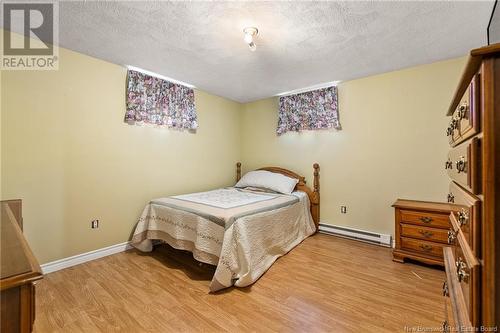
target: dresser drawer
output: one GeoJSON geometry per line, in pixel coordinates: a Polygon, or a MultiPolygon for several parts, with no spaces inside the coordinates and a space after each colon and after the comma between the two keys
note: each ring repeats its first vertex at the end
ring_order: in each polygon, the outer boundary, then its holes
{"type": "Polygon", "coordinates": [[[481,187],[480,172],[481,168],[480,155],[480,139],[476,137],[450,150],[445,166],[446,169],[450,178],[468,190],[475,194],[481,193],[481,187]]]}
{"type": "Polygon", "coordinates": [[[480,132],[479,107],[479,103],[480,99],[479,95],[480,91],[480,74],[477,74],[473,79],[463,96],[452,116],[450,124],[447,130],[447,134],[451,145],[454,146],[472,137],[480,132]]]}
{"type": "Polygon", "coordinates": [[[401,237],[401,248],[405,250],[409,250],[430,256],[440,258],[442,258],[443,252],[443,247],[447,245],[438,243],[421,240],[410,238],[405,237],[401,237]]]}
{"type": "Polygon", "coordinates": [[[455,322],[451,300],[448,294],[448,289],[447,282],[445,281],[443,286],[444,306],[444,316],[445,320],[442,324],[442,332],[457,332],[457,326],[455,322]]]}
{"type": "Polygon", "coordinates": [[[462,224],[458,221],[464,221],[463,217],[466,213],[464,207],[458,212],[453,212],[450,214],[450,218],[451,230],[453,230],[453,236],[454,240],[453,245],[458,246],[458,237],[459,231],[461,231],[465,240],[469,247],[473,248],[474,241],[473,240],[472,234],[470,231],[471,229],[469,224],[462,224]]]}
{"type": "Polygon", "coordinates": [[[479,257],[481,253],[481,248],[479,240],[481,236],[481,200],[472,194],[463,189],[455,183],[451,182],[449,190],[448,199],[452,198],[454,203],[457,205],[457,210],[450,215],[450,222],[455,231],[459,227],[464,234],[474,254],[479,257]]]}
{"type": "Polygon", "coordinates": [[[459,282],[464,298],[470,320],[473,326],[477,326],[479,319],[479,308],[480,300],[479,283],[480,277],[479,266],[479,262],[473,254],[464,237],[463,233],[459,232],[457,236],[458,245],[454,247],[455,255],[455,265],[459,282]]]}
{"type": "Polygon", "coordinates": [[[401,222],[406,223],[413,224],[430,227],[443,228],[449,228],[449,221],[448,214],[443,214],[428,212],[424,212],[412,210],[405,210],[401,209],[401,222]]]}
{"type": "Polygon", "coordinates": [[[445,229],[431,228],[427,227],[408,224],[401,224],[401,235],[405,237],[417,238],[420,239],[427,240],[435,242],[447,243],[448,239],[448,231],[445,229]]]}
{"type": "Polygon", "coordinates": [[[445,307],[451,306],[451,311],[446,309],[445,317],[448,325],[453,326],[447,331],[456,332],[472,332],[472,325],[471,323],[468,309],[460,283],[457,270],[455,257],[451,248],[446,246],[443,251],[444,263],[446,274],[446,284],[443,285],[443,295],[450,300],[445,302],[445,307]]]}

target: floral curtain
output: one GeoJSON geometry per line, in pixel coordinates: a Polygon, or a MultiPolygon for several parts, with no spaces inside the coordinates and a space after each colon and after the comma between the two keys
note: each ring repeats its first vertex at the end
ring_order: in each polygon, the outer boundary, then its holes
{"type": "Polygon", "coordinates": [[[198,127],[196,110],[194,100],[194,93],[193,89],[133,70],[128,70],[127,95],[127,109],[125,117],[126,122],[132,124],[150,124],[162,126],[167,126],[170,128],[194,130],[198,127]]]}
{"type": "Polygon", "coordinates": [[[340,130],[341,128],[338,115],[338,104],[337,87],[330,87],[293,95],[280,97],[279,104],[279,117],[278,121],[277,134],[280,135],[290,131],[296,131],[334,128],[340,130]]]}

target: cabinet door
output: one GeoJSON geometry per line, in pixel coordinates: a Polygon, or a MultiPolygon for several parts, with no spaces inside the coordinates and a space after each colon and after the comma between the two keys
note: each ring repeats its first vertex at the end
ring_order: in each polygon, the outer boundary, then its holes
{"type": "Polygon", "coordinates": [[[451,118],[447,133],[449,139],[450,145],[455,146],[468,139],[474,136],[480,132],[480,74],[476,74],[473,78],[451,118]]]}
{"type": "Polygon", "coordinates": [[[21,287],[14,287],[4,290],[2,289],[0,298],[1,304],[1,333],[21,332],[20,317],[21,319],[21,287]]]}
{"type": "Polygon", "coordinates": [[[32,331],[35,318],[35,287],[34,283],[28,283],[21,286],[20,301],[20,310],[21,308],[20,320],[21,332],[30,332],[32,331]]]}
{"type": "Polygon", "coordinates": [[[479,286],[480,280],[480,269],[479,262],[468,245],[463,233],[459,232],[457,236],[457,246],[455,246],[455,265],[460,284],[469,316],[470,319],[473,326],[479,326],[480,318],[479,319],[480,298],[479,286]]]}
{"type": "Polygon", "coordinates": [[[481,234],[481,200],[462,188],[454,182],[451,182],[449,189],[448,200],[458,205],[457,210],[454,214],[454,216],[450,216],[450,221],[453,225],[454,219],[466,237],[468,243],[476,256],[480,258],[481,252],[480,240],[481,234]]]}
{"type": "Polygon", "coordinates": [[[450,304],[452,309],[451,314],[455,325],[459,330],[457,331],[470,330],[472,333],[472,323],[471,325],[469,314],[462,290],[460,286],[456,264],[456,259],[451,248],[446,246],[443,251],[444,257],[444,263],[446,274],[446,294],[450,299],[450,304]]]}
{"type": "Polygon", "coordinates": [[[456,147],[450,150],[445,166],[446,169],[450,178],[474,194],[481,194],[481,183],[480,179],[481,167],[481,153],[480,151],[481,147],[479,138],[475,137],[468,141],[463,143],[456,147]]]}

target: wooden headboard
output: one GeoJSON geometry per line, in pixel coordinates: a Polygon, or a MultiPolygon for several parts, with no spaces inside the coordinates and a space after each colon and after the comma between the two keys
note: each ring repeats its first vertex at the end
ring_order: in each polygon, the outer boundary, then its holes
{"type": "MultiPolygon", "coordinates": [[[[258,169],[282,174],[289,177],[294,178],[299,180],[294,190],[302,191],[308,194],[310,205],[310,209],[312,217],[316,227],[316,231],[318,231],[320,216],[320,196],[319,173],[319,164],[314,162],[313,166],[314,174],[313,185],[313,189],[306,185],[306,181],[304,176],[301,176],[294,172],[280,167],[265,167],[258,169]]],[[[236,165],[237,168],[236,179],[238,182],[241,178],[241,164],[239,161],[236,165]]]]}

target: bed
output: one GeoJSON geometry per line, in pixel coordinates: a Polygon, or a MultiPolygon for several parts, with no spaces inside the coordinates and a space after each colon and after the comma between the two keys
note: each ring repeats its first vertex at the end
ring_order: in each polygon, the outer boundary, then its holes
{"type": "MultiPolygon", "coordinates": [[[[319,164],[313,164],[314,176],[312,189],[307,186],[305,178],[287,169],[276,167],[267,167],[256,170],[267,175],[295,180],[290,188],[291,192],[278,192],[252,187],[228,187],[205,192],[187,194],[151,200],[146,206],[138,221],[132,239],[132,245],[142,252],[151,252],[156,241],[164,242],[176,249],[191,251],[196,261],[217,266],[210,285],[210,291],[214,292],[232,286],[243,287],[253,284],[278,259],[317,231],[319,220],[320,197],[319,192],[319,164]]],[[[250,172],[241,179],[241,163],[237,163],[236,178],[238,186],[250,172]]]]}

